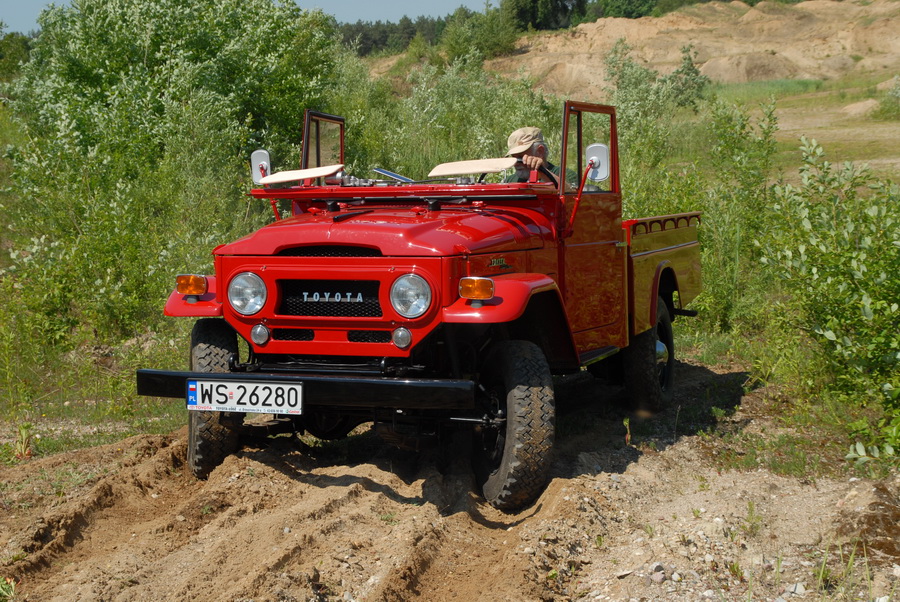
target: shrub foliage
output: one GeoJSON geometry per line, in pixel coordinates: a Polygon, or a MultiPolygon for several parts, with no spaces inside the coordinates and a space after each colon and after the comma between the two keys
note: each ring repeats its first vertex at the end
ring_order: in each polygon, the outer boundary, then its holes
{"type": "Polygon", "coordinates": [[[824,150],[814,141],[803,139],[799,186],[787,184],[774,187],[774,208],[780,219],[773,221],[762,237],[765,253],[762,259],[784,283],[792,301],[800,308],[796,326],[814,338],[822,348],[821,360],[830,366],[839,387],[851,391],[873,386],[884,392],[890,405],[900,402],[893,393],[900,385],[900,282],[897,276],[900,265],[900,187],[890,182],[876,180],[866,168],[847,163],[838,166],[826,160],[824,150]]]}
{"type": "Polygon", "coordinates": [[[256,213],[248,213],[241,198],[244,159],[251,148],[264,144],[286,159],[296,155],[303,107],[323,106],[334,73],[335,39],[330,18],[266,0],[151,0],[84,0],[71,7],[56,7],[43,12],[31,59],[8,90],[12,108],[27,130],[28,142],[11,150],[19,202],[5,208],[13,246],[11,271],[43,337],[62,341],[73,328],[87,325],[102,336],[122,336],[142,326],[157,327],[158,300],[174,270],[202,268],[212,244],[250,228],[256,213]]]}

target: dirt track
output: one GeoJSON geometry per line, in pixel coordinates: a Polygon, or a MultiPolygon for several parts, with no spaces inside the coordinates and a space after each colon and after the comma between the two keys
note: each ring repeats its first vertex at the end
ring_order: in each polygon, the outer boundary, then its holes
{"type": "Polygon", "coordinates": [[[2,574],[18,576],[26,600],[531,600],[606,599],[772,599],[793,587],[815,590],[821,565],[843,575],[852,542],[867,541],[871,576],[865,579],[860,566],[831,588],[848,587],[847,599],[897,592],[900,573],[898,482],[879,485],[862,481],[804,481],[758,472],[718,472],[700,429],[709,427],[710,408],[738,409],[732,420],[743,428],[777,428],[758,412],[767,403],[764,390],[742,395],[743,373],[683,364],[677,407],[646,422],[632,416],[633,445],[625,445],[624,410],[617,404],[617,394],[585,375],[556,385],[561,406],[560,447],[550,486],[534,505],[513,516],[497,512],[476,496],[463,443],[449,454],[412,454],[393,450],[366,432],[339,444],[318,445],[284,437],[245,447],[200,483],[184,470],[186,432],[132,438],[117,444],[55,456],[0,470],[4,514],[0,522],[2,574]],[[844,560],[835,555],[843,543],[844,560]]]}

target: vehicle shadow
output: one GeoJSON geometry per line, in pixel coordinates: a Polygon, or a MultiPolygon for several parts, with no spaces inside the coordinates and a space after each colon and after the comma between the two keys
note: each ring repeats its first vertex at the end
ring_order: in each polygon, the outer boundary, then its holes
{"type": "Polygon", "coordinates": [[[663,410],[652,414],[633,410],[624,387],[611,385],[583,373],[558,382],[556,388],[558,409],[557,420],[557,465],[559,476],[574,476],[604,472],[621,474],[647,450],[662,451],[684,438],[714,429],[721,418],[733,415],[741,404],[749,374],[743,371],[717,372],[699,364],[678,362],[676,366],[678,379],[671,404],[663,410]]]}

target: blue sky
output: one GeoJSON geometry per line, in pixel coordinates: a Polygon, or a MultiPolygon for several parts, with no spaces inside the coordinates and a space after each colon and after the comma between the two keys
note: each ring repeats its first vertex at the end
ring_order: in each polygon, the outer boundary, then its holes
{"type": "MultiPolygon", "coordinates": [[[[414,19],[419,16],[439,17],[448,15],[461,5],[477,11],[482,11],[485,5],[484,0],[454,0],[447,2],[436,0],[395,0],[385,3],[368,0],[299,0],[298,4],[303,8],[321,8],[327,13],[334,15],[339,22],[374,21],[378,20],[397,22],[404,14],[414,19]]],[[[24,33],[37,28],[36,20],[41,10],[51,2],[43,0],[0,0],[0,19],[8,25],[6,31],[19,31],[24,33]]],[[[68,4],[68,2],[56,0],[55,4],[68,4]]]]}

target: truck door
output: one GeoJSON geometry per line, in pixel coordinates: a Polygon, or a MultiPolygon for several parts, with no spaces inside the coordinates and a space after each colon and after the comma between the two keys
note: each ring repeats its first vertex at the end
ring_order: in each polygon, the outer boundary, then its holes
{"type": "Polygon", "coordinates": [[[587,145],[604,142],[609,148],[610,176],[606,181],[587,181],[569,234],[560,243],[561,263],[564,275],[564,292],[568,316],[580,352],[610,345],[623,346],[627,343],[626,321],[627,293],[626,271],[627,252],[622,224],[622,210],[618,163],[615,112],[613,107],[568,101],[565,107],[562,147],[560,189],[566,223],[560,232],[564,232],[572,216],[578,191],[588,159],[585,155],[587,145]]]}

